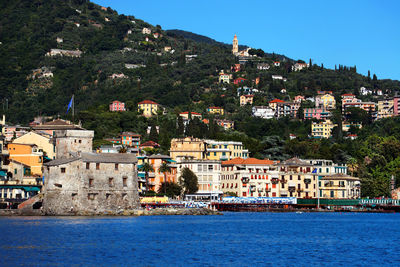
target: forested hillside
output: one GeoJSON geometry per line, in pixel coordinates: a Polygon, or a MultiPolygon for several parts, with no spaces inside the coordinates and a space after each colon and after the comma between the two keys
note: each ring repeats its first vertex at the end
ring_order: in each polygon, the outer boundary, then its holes
{"type": "MultiPolygon", "coordinates": [[[[313,140],[308,137],[312,122],[287,118],[267,120],[251,116],[251,106],[239,106],[238,84],[221,84],[218,79],[221,71],[232,74],[232,80],[241,77],[247,79],[239,85],[257,88],[253,105],[266,105],[272,99],[292,100],[296,95],[313,96],[320,90],[331,90],[339,102],[341,93],[353,93],[363,101],[375,101],[386,96],[390,97],[400,90],[400,81],[380,80],[373,74],[366,76],[357,73],[356,66],[348,67],[339,65],[334,69],[327,69],[322,65],[315,65],[307,59],[295,60],[259,49],[252,49],[248,52],[254,56],[241,66],[240,72],[231,71],[233,66],[239,63],[239,59],[231,53],[231,47],[202,36],[177,30],[165,32],[160,25],[151,25],[131,15],[122,15],[111,9],[83,0],[62,1],[58,0],[17,0],[0,2],[0,96],[4,113],[10,123],[28,124],[36,116],[41,115],[65,117],[66,108],[71,96],[75,96],[76,123],[79,119],[86,128],[95,130],[96,145],[103,143],[103,138],[116,136],[122,131],[133,131],[142,134],[144,140],[158,141],[161,145],[161,152],[167,153],[171,138],[189,135],[205,138],[243,141],[253,157],[277,159],[281,160],[294,156],[306,158],[324,158],[343,163],[351,163],[354,174],[362,177],[366,189],[362,192],[371,196],[389,193],[389,176],[394,173],[400,174],[400,123],[398,119],[387,119],[373,123],[363,114],[353,120],[365,122],[362,129],[352,130],[360,137],[356,140],[343,139],[342,129],[336,129],[333,138],[326,140],[313,140]],[[137,103],[145,99],[153,100],[165,107],[166,113],[148,119],[141,116],[137,111],[137,103]],[[220,118],[234,120],[236,129],[227,131],[214,124],[214,116],[207,114],[206,109],[210,106],[224,107],[226,114],[220,118]],[[183,111],[199,112],[211,122],[208,126],[199,120],[192,120],[185,130],[176,116],[183,111]],[[126,102],[128,111],[123,113],[110,113],[107,107],[113,99],[126,102]],[[83,52],[79,57],[46,55],[52,48],[83,52]],[[382,96],[372,95],[360,95],[360,87],[385,92],[382,96]],[[307,68],[297,72],[292,70],[293,63],[304,61],[312,64],[307,68]],[[272,66],[267,70],[259,70],[256,65],[261,62],[272,66]],[[272,75],[282,75],[287,81],[272,79],[272,75]],[[160,127],[159,134],[154,130],[147,134],[147,128],[160,127]],[[298,136],[293,140],[289,140],[289,133],[298,136]],[[151,30],[151,34],[142,32],[145,27],[151,30]],[[274,66],[274,61],[280,61],[280,66],[274,66]]],[[[333,120],[341,121],[340,115],[333,120]]],[[[70,112],[66,118],[72,119],[70,112]]]]}

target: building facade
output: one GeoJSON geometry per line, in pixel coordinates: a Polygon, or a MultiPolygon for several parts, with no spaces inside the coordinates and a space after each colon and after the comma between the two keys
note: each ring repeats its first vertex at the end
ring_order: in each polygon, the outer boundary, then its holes
{"type": "Polygon", "coordinates": [[[149,100],[145,100],[138,103],[138,112],[142,111],[143,112],[143,116],[147,117],[151,117],[157,114],[158,110],[160,109],[160,105],[157,103],[153,101],[149,100]]]}
{"type": "Polygon", "coordinates": [[[244,106],[248,104],[251,105],[253,104],[253,101],[254,95],[241,95],[240,98],[240,106],[244,106]]]}
{"type": "Polygon", "coordinates": [[[338,173],[333,175],[325,176],[320,179],[319,184],[320,197],[323,198],[333,199],[331,198],[340,199],[347,199],[360,198],[361,194],[360,178],[352,177],[346,174],[342,173],[338,173]]]}
{"type": "Polygon", "coordinates": [[[327,121],[317,122],[313,122],[312,125],[311,133],[312,137],[317,138],[330,138],[332,135],[332,129],[337,125],[335,125],[329,120],[325,120],[327,121]]]}
{"type": "Polygon", "coordinates": [[[118,111],[126,111],[125,107],[125,103],[123,102],[117,101],[119,100],[116,100],[112,102],[109,106],[109,110],[113,112],[118,111]]]}

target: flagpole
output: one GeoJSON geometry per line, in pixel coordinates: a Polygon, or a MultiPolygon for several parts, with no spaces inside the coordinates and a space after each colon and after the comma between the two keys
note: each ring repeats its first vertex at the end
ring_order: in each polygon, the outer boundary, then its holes
{"type": "Polygon", "coordinates": [[[72,107],[72,119],[74,125],[74,109],[75,107],[74,100],[75,102],[74,95],[73,93],[72,100],[73,98],[72,107]]]}

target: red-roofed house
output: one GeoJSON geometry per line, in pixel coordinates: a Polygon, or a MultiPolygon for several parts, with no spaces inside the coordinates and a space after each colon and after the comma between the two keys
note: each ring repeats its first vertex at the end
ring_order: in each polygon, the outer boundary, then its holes
{"type": "Polygon", "coordinates": [[[158,148],[161,146],[157,143],[153,141],[148,141],[146,142],[145,142],[141,144],[140,143],[140,147],[139,145],[140,149],[149,148],[154,148],[152,149],[158,148]]]}
{"type": "Polygon", "coordinates": [[[221,107],[209,107],[207,110],[208,113],[211,114],[217,114],[224,115],[224,109],[221,107]]]}
{"type": "Polygon", "coordinates": [[[275,99],[269,102],[269,107],[270,107],[275,110],[277,105],[277,103],[285,103],[285,101],[279,99],[275,99]]]}
{"type": "MultiPolygon", "coordinates": [[[[188,120],[189,118],[189,112],[187,111],[181,113],[178,115],[184,119],[184,120],[188,120]]],[[[197,117],[198,118],[201,120],[202,119],[202,115],[200,113],[194,112],[190,112],[192,119],[193,118],[197,117]]]]}
{"type": "Polygon", "coordinates": [[[117,100],[113,101],[109,106],[109,110],[113,112],[116,111],[126,111],[125,107],[125,103],[123,102],[121,102],[117,100]]]}
{"type": "Polygon", "coordinates": [[[234,84],[237,85],[246,81],[247,79],[239,77],[240,78],[238,78],[234,80],[234,84]]]}
{"type": "Polygon", "coordinates": [[[160,107],[161,106],[157,103],[153,101],[149,100],[145,100],[138,103],[138,112],[143,111],[143,115],[146,117],[151,117],[156,114],[157,114],[157,112],[160,107]]]}

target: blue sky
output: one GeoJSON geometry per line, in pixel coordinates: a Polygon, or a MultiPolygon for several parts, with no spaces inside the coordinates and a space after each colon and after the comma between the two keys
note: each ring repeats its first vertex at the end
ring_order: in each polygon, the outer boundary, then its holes
{"type": "Polygon", "coordinates": [[[335,64],[340,64],[348,66],[357,66],[357,71],[365,75],[371,69],[371,75],[375,73],[379,79],[400,79],[400,0],[338,0],[334,1],[322,0],[289,0],[281,1],[253,0],[241,1],[211,0],[195,1],[191,0],[181,1],[175,0],[163,1],[93,0],[97,4],[115,9],[121,14],[132,15],[154,25],[160,24],[163,29],[179,29],[201,34],[222,42],[231,44],[234,34],[238,34],[239,44],[244,44],[254,48],[261,48],[266,52],[283,54],[294,59],[302,59],[308,62],[310,57],[317,64],[323,63],[325,67],[334,68],[335,64]]]}

